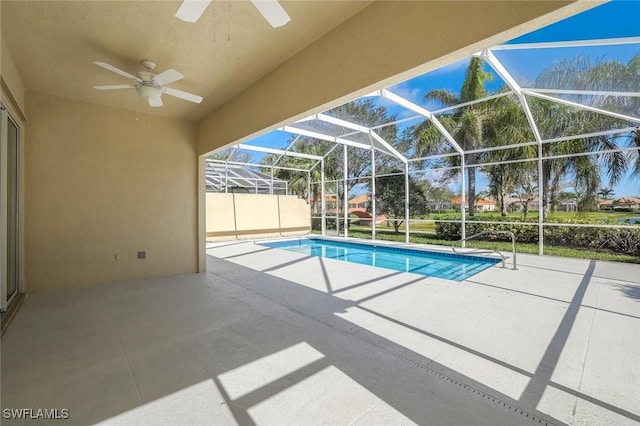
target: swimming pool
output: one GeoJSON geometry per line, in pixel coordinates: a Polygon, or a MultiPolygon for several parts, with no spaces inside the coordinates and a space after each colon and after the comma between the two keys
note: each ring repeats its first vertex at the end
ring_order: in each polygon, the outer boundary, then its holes
{"type": "Polygon", "coordinates": [[[384,268],[388,269],[457,281],[462,281],[498,263],[501,260],[493,258],[426,251],[381,245],[377,245],[309,238],[305,239],[260,243],[261,245],[303,253],[312,256],[317,256],[384,268]]]}
{"type": "Polygon", "coordinates": [[[637,224],[635,223],[640,224],[640,217],[633,217],[629,218],[619,218],[618,221],[620,223],[637,224]]]}

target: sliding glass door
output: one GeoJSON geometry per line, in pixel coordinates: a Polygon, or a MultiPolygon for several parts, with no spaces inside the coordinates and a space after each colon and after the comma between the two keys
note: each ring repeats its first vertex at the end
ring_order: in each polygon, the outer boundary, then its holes
{"type": "Polygon", "coordinates": [[[0,232],[2,244],[0,248],[0,307],[2,311],[6,310],[9,304],[17,294],[19,289],[19,202],[19,169],[20,141],[19,126],[12,118],[2,104],[0,104],[1,117],[0,122],[0,232]]]}

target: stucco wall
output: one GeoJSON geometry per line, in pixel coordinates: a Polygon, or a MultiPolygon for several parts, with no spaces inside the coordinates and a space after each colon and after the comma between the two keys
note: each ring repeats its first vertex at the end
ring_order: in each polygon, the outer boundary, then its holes
{"type": "Polygon", "coordinates": [[[285,235],[304,234],[310,232],[310,211],[306,201],[293,196],[211,193],[206,194],[207,239],[212,241],[219,240],[285,235]]]}
{"type": "Polygon", "coordinates": [[[25,282],[27,291],[93,284],[193,272],[198,269],[198,200],[198,159],[195,152],[196,128],[190,123],[156,117],[141,113],[138,122],[134,112],[99,106],[31,92],[27,92],[27,113],[30,119],[25,150],[25,282]],[[137,260],[137,251],[146,251],[146,260],[137,260]]]}
{"type": "Polygon", "coordinates": [[[231,231],[235,230],[234,208],[233,201],[234,194],[226,193],[206,193],[206,226],[207,238],[211,238],[211,234],[231,231]]]}
{"type": "Polygon", "coordinates": [[[21,78],[17,70],[7,47],[2,39],[0,37],[0,84],[3,98],[12,103],[21,118],[25,119],[25,88],[21,78]]]}
{"type": "Polygon", "coordinates": [[[279,208],[281,220],[283,228],[308,227],[310,226],[310,209],[306,201],[293,196],[279,196],[280,204],[280,208],[279,208]]]}

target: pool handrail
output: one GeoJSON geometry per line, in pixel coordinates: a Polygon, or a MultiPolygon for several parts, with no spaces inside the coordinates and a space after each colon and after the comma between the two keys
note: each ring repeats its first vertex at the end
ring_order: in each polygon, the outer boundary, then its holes
{"type": "MultiPolygon", "coordinates": [[[[515,243],[515,236],[513,232],[504,230],[485,230],[465,238],[461,239],[457,241],[458,243],[465,242],[489,233],[506,234],[510,235],[512,243],[512,261],[513,265],[512,269],[517,270],[516,256],[515,243]]],[[[467,253],[495,253],[501,256],[502,260],[502,267],[505,268],[505,262],[506,258],[500,251],[494,250],[475,250],[467,253]]],[[[451,245],[453,252],[457,254],[456,250],[455,243],[451,245]]]]}

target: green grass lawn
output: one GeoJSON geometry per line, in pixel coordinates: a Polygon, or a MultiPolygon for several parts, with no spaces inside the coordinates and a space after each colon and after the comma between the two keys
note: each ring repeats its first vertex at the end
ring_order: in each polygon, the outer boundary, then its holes
{"type": "MultiPolygon", "coordinates": [[[[559,220],[568,221],[575,220],[579,222],[588,221],[592,221],[595,223],[618,223],[618,219],[640,218],[640,212],[623,212],[600,211],[596,212],[550,212],[547,217],[550,221],[559,220]]],[[[460,220],[460,214],[455,212],[448,213],[437,213],[415,217],[411,219],[410,226],[410,230],[435,233],[435,220],[460,220]],[[431,222],[418,222],[415,220],[427,220],[431,222]]],[[[482,212],[477,214],[473,218],[466,216],[467,221],[497,220],[507,222],[511,220],[522,220],[524,216],[522,213],[513,213],[506,217],[502,217],[499,213],[493,212],[482,212]]],[[[377,226],[378,229],[385,230],[393,230],[393,224],[385,222],[377,226]]],[[[538,218],[538,211],[528,213],[528,221],[537,222],[538,218]]],[[[404,224],[402,224],[399,229],[404,230],[404,224]]],[[[355,219],[358,217],[351,216],[355,219]]]]}
{"type": "MultiPolygon", "coordinates": [[[[545,245],[544,250],[545,255],[559,256],[577,258],[622,262],[627,263],[640,263],[640,258],[636,256],[620,253],[612,253],[600,251],[578,249],[545,245]]],[[[470,248],[488,249],[509,252],[511,251],[511,242],[489,241],[469,241],[466,246],[470,248]]],[[[410,234],[410,242],[427,244],[440,245],[450,247],[455,242],[440,239],[434,234],[410,234]]],[[[376,226],[377,239],[384,240],[403,242],[405,237],[403,231],[399,234],[394,233],[392,229],[376,226]]],[[[352,225],[349,230],[349,237],[371,239],[371,228],[367,227],[360,227],[352,225]]],[[[524,243],[516,243],[516,252],[538,254],[538,244],[524,243]]],[[[411,229],[415,229],[412,223],[411,229]]]]}
{"type": "MultiPolygon", "coordinates": [[[[640,211],[632,212],[601,211],[597,211],[595,212],[550,212],[548,215],[549,218],[556,219],[598,220],[607,219],[614,220],[621,219],[636,218],[640,217],[640,211]]],[[[538,217],[537,211],[533,217],[538,217]]]]}

